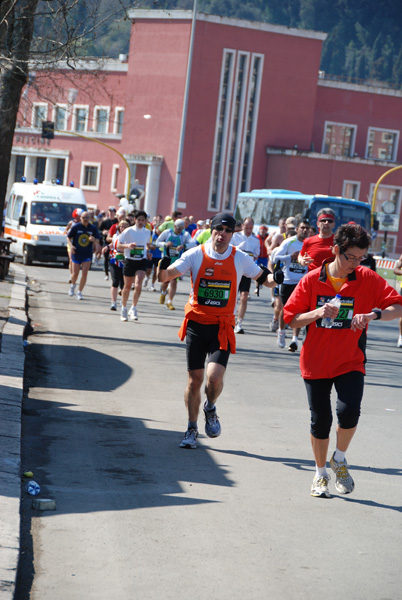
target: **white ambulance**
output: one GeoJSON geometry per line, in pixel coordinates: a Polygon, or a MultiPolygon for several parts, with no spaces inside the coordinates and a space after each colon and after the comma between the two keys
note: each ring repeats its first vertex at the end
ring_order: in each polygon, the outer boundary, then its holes
{"type": "Polygon", "coordinates": [[[24,265],[30,265],[32,261],[47,262],[62,262],[68,264],[66,226],[72,218],[72,212],[77,208],[85,210],[87,206],[83,192],[79,189],[54,183],[30,183],[22,182],[13,184],[6,206],[5,214],[4,235],[15,240],[10,247],[11,252],[22,257],[24,265]]]}

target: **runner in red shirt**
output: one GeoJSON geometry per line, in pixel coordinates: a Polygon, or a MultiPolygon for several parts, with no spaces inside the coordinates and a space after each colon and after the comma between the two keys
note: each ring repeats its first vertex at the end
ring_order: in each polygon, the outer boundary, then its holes
{"type": "Polygon", "coordinates": [[[333,232],[335,225],[335,212],[329,208],[322,208],[317,215],[317,224],[319,231],[318,235],[307,238],[303,243],[302,249],[300,252],[298,262],[303,266],[308,266],[308,270],[310,271],[321,266],[324,260],[332,257],[333,236],[333,232]]]}
{"type": "Polygon", "coordinates": [[[316,497],[329,497],[328,483],[330,478],[326,470],[327,455],[332,417],[330,398],[331,388],[335,386],[337,393],[337,416],[338,420],[336,449],[329,463],[336,476],[335,487],[340,494],[353,492],[354,482],[349,473],[345,455],[357,427],[363,392],[366,356],[365,352],[368,322],[377,319],[388,321],[402,317],[402,297],[375,272],[360,265],[367,253],[370,243],[370,235],[360,225],[348,224],[340,227],[335,234],[333,250],[334,259],[326,261],[321,268],[313,270],[301,279],[284,308],[284,319],[292,328],[308,326],[307,336],[301,352],[300,361],[302,376],[305,382],[311,414],[311,440],[316,466],[316,470],[310,494],[316,497]],[[340,310],[327,302],[336,294],[340,294],[342,303],[340,310]],[[324,321],[327,317],[335,320],[331,328],[326,328],[324,321]]]}

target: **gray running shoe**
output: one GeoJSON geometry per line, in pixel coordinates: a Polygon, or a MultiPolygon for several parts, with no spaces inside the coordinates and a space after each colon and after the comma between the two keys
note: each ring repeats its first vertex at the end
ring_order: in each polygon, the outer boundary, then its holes
{"type": "Polygon", "coordinates": [[[279,325],[279,321],[276,319],[272,319],[272,321],[270,325],[270,329],[273,333],[277,332],[279,325]]]}
{"type": "Polygon", "coordinates": [[[312,483],[311,492],[311,496],[316,497],[330,498],[330,493],[328,488],[328,484],[330,479],[330,475],[328,473],[327,475],[320,477],[315,476],[312,483]]]}
{"type": "Polygon", "coordinates": [[[208,437],[213,438],[218,437],[221,433],[221,428],[220,424],[219,419],[216,413],[216,407],[212,410],[206,410],[204,404],[205,425],[205,432],[208,437]]]}
{"type": "Polygon", "coordinates": [[[197,443],[198,433],[197,429],[191,428],[186,431],[184,438],[180,444],[180,448],[196,449],[197,447],[197,443]]]}
{"type": "Polygon", "coordinates": [[[280,348],[285,348],[286,342],[286,334],[284,330],[278,330],[277,337],[277,343],[280,348]]]}
{"type": "Polygon", "coordinates": [[[336,476],[335,486],[337,490],[340,494],[346,494],[351,493],[354,489],[354,482],[348,471],[348,466],[346,460],[338,462],[334,459],[334,453],[330,460],[330,465],[336,476]]]}
{"type": "Polygon", "coordinates": [[[69,290],[68,294],[71,298],[72,297],[75,295],[75,285],[77,284],[71,284],[69,290]]]}

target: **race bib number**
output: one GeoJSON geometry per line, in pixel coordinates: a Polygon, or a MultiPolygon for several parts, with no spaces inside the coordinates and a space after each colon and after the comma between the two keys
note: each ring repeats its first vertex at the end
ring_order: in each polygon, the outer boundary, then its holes
{"type": "Polygon", "coordinates": [[[130,250],[130,257],[137,258],[142,258],[144,255],[144,246],[136,246],[135,248],[131,249],[130,250]]]}
{"type": "Polygon", "coordinates": [[[225,307],[227,304],[230,296],[231,286],[231,281],[221,280],[213,280],[201,278],[199,284],[197,300],[199,305],[219,307],[225,307]]]}
{"type": "MultiPolygon", "coordinates": [[[[338,315],[334,321],[332,329],[350,329],[354,310],[354,303],[355,299],[351,297],[341,297],[341,306],[338,315]]],[[[321,296],[317,296],[317,303],[316,307],[318,308],[333,298],[333,296],[323,296],[319,295],[321,296]]],[[[323,328],[322,319],[318,319],[316,322],[317,326],[323,328]]]]}
{"type": "Polygon", "coordinates": [[[306,267],[305,267],[301,265],[297,262],[291,262],[289,267],[289,271],[293,273],[300,274],[302,274],[306,272],[307,271],[306,267]]]}

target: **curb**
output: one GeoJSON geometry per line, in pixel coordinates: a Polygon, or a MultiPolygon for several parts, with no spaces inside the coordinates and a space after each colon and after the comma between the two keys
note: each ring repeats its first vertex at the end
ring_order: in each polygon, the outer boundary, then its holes
{"type": "Polygon", "coordinates": [[[28,322],[27,313],[27,291],[26,274],[23,268],[17,264],[11,264],[10,269],[14,277],[9,306],[9,317],[3,329],[0,357],[0,596],[1,600],[12,600],[14,594],[19,557],[20,541],[20,515],[21,469],[20,447],[21,439],[21,418],[25,356],[23,341],[24,330],[28,322]]]}

